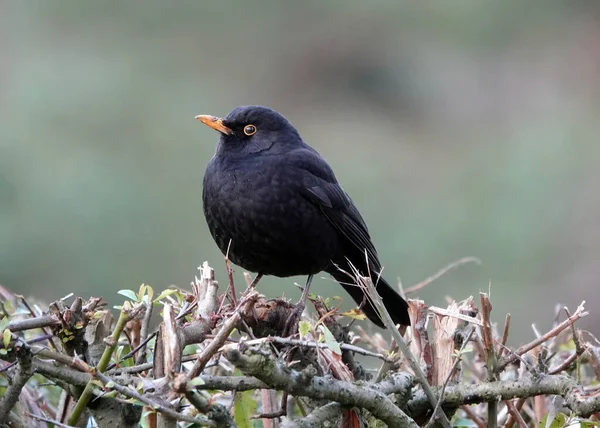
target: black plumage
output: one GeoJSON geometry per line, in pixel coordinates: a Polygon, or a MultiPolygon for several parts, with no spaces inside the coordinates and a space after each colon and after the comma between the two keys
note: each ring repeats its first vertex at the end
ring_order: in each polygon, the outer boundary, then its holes
{"type": "Polygon", "coordinates": [[[339,184],[329,164],[311,147],[304,142],[292,124],[278,112],[262,106],[243,106],[235,109],[223,119],[212,116],[197,116],[203,123],[221,132],[216,152],[207,167],[203,184],[203,199],[204,213],[211,233],[221,251],[228,254],[231,261],[245,269],[260,274],[284,277],[299,275],[313,275],[324,270],[333,276],[362,308],[370,320],[382,328],[383,323],[370,303],[364,301],[364,293],[344,271],[352,272],[348,260],[364,275],[370,274],[394,322],[404,325],[410,325],[406,302],[379,274],[381,266],[366,225],[355,205],[339,184]]]}

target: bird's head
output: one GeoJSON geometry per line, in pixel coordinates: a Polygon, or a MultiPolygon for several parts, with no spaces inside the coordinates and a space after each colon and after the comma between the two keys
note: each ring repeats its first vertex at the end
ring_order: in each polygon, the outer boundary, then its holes
{"type": "Polygon", "coordinates": [[[225,118],[221,118],[209,115],[200,115],[195,117],[206,125],[220,132],[220,138],[216,153],[223,154],[239,154],[244,155],[265,152],[272,153],[284,153],[304,144],[298,132],[290,122],[281,114],[267,107],[259,106],[240,106],[231,111],[225,118]]]}

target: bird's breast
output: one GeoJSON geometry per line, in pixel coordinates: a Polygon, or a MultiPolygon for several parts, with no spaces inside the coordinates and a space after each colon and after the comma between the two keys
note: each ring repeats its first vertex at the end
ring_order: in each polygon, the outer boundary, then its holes
{"type": "Polygon", "coordinates": [[[204,181],[203,194],[204,211],[210,231],[221,251],[225,253],[229,249],[229,256],[233,262],[249,270],[279,276],[287,276],[320,272],[328,265],[338,246],[338,235],[318,207],[307,200],[301,193],[302,177],[295,177],[293,171],[267,165],[238,167],[217,163],[208,166],[204,181]]]}

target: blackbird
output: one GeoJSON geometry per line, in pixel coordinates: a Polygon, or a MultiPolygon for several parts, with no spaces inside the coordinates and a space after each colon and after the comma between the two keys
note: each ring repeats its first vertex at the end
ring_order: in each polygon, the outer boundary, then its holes
{"type": "Polygon", "coordinates": [[[264,106],[241,106],[234,109],[224,119],[208,115],[195,116],[204,124],[220,132],[216,152],[208,164],[203,182],[203,209],[210,232],[220,250],[234,263],[249,271],[257,273],[255,283],[264,275],[282,277],[308,275],[303,297],[307,294],[313,275],[323,271],[333,276],[359,305],[368,318],[379,327],[385,327],[378,313],[361,288],[352,281],[350,262],[362,275],[370,275],[395,324],[410,325],[407,302],[380,276],[381,265],[364,220],[351,199],[338,182],[331,167],[318,152],[303,141],[295,127],[280,113],[264,106]]]}

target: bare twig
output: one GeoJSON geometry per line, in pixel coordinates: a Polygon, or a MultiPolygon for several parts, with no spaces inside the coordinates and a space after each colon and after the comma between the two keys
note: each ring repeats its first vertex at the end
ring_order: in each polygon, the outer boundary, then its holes
{"type": "Polygon", "coordinates": [[[508,411],[512,417],[516,420],[519,425],[520,428],[527,428],[527,424],[524,420],[519,411],[516,407],[512,400],[509,400],[505,401],[506,405],[507,405],[508,411]]]}
{"type": "MultiPolygon", "coordinates": [[[[437,398],[433,392],[428,382],[426,377],[421,368],[402,336],[396,328],[392,319],[374,285],[370,278],[360,275],[358,271],[355,271],[355,275],[368,294],[370,299],[375,305],[385,325],[391,332],[393,337],[402,353],[410,364],[410,366],[422,387],[432,407],[435,408],[437,404],[437,398]]],[[[440,419],[440,423],[446,428],[450,428],[451,425],[444,412],[440,411],[438,414],[440,419]]]]}
{"type": "Polygon", "coordinates": [[[146,308],[145,309],[144,319],[143,317],[140,333],[140,343],[137,347],[137,351],[139,351],[136,358],[136,364],[143,364],[146,360],[146,345],[150,338],[155,336],[153,335],[149,335],[148,332],[150,322],[153,310],[153,303],[150,301],[145,304],[146,308]]]}
{"type": "Polygon", "coordinates": [[[449,309],[432,306],[428,307],[429,312],[443,316],[446,316],[456,318],[474,325],[482,326],[484,324],[478,319],[458,312],[447,310],[449,309]]]}
{"type": "Polygon", "coordinates": [[[226,341],[230,334],[241,319],[241,312],[247,311],[249,307],[257,299],[259,295],[253,288],[241,301],[235,311],[223,324],[214,338],[202,352],[199,356],[195,364],[187,375],[187,381],[199,375],[212,357],[226,341]]]}
{"type": "Polygon", "coordinates": [[[51,424],[51,426],[55,426],[63,428],[72,428],[72,426],[64,424],[52,419],[43,417],[44,416],[35,415],[31,413],[27,412],[26,415],[32,419],[47,423],[47,424],[51,424]]]}
{"type": "MultiPolygon", "coordinates": [[[[32,318],[37,318],[38,314],[33,310],[23,295],[16,295],[25,307],[29,312],[32,318]]],[[[48,339],[50,345],[54,350],[58,350],[58,347],[52,338],[48,339]]],[[[47,327],[42,327],[43,332],[47,335],[51,335],[51,333],[47,327]]],[[[31,344],[31,341],[28,342],[31,344]]]]}
{"type": "Polygon", "coordinates": [[[508,312],[508,314],[506,314],[502,339],[501,346],[498,352],[498,357],[502,357],[503,354],[506,348],[506,344],[508,339],[509,330],[510,326],[511,316],[508,312]]]}
{"type": "Polygon", "coordinates": [[[556,336],[570,326],[579,319],[589,314],[584,308],[585,300],[578,307],[573,315],[568,317],[568,318],[542,336],[519,348],[515,351],[513,355],[510,355],[501,360],[498,365],[498,369],[500,370],[504,368],[509,364],[515,361],[518,358],[515,356],[520,356],[543,343],[549,339],[556,336]]]}
{"type": "Polygon", "coordinates": [[[232,241],[230,239],[228,246],[225,257],[225,264],[227,272],[228,278],[228,291],[226,291],[226,296],[229,290],[231,293],[232,304],[237,307],[237,299],[234,282],[233,274],[233,270],[230,265],[229,254],[230,249],[232,241]]]}
{"type": "Polygon", "coordinates": [[[132,389],[121,385],[111,379],[107,376],[100,372],[94,373],[94,377],[98,378],[105,385],[110,384],[112,389],[113,389],[127,397],[136,399],[155,410],[168,416],[176,420],[187,422],[203,424],[210,426],[214,426],[214,422],[207,418],[201,417],[191,417],[175,411],[161,404],[160,402],[150,399],[144,395],[138,393],[132,389]]]}
{"type": "Polygon", "coordinates": [[[486,427],[486,423],[482,419],[482,418],[477,415],[469,406],[463,405],[465,406],[461,406],[461,408],[467,415],[470,419],[472,421],[476,424],[478,428],[484,428],[486,427]]]}
{"type": "MultiPolygon", "coordinates": [[[[151,333],[144,339],[140,343],[139,345],[126,354],[120,357],[119,362],[126,360],[134,355],[143,348],[158,334],[158,330],[156,330],[151,333]]],[[[109,364],[107,368],[107,372],[112,370],[117,366],[117,362],[109,364]]],[[[144,362],[136,362],[136,367],[144,365],[144,362]]],[[[150,368],[153,366],[150,364],[150,368]]],[[[129,367],[132,368],[134,367],[129,367]]]]}
{"type": "Polygon", "coordinates": [[[32,357],[30,351],[24,347],[22,347],[16,351],[18,362],[17,372],[9,385],[8,385],[0,402],[0,426],[3,426],[7,421],[10,412],[18,400],[22,390],[25,386],[29,379],[33,375],[31,360],[32,357]]]}
{"type": "MultiPolygon", "coordinates": [[[[515,410],[520,414],[522,407],[526,400],[525,398],[520,398],[516,400],[507,400],[507,402],[509,401],[513,403],[515,410]]],[[[511,413],[508,418],[506,423],[505,428],[512,428],[512,427],[516,420],[515,416],[511,413]]]]}
{"type": "Polygon", "coordinates": [[[463,264],[472,262],[477,264],[481,264],[480,260],[474,257],[464,257],[449,264],[434,274],[430,276],[424,280],[404,290],[406,295],[415,293],[439,278],[449,271],[463,264]]]}
{"type": "Polygon", "coordinates": [[[549,374],[557,374],[562,372],[568,368],[576,361],[578,357],[584,353],[587,349],[586,347],[582,347],[579,351],[577,350],[574,352],[558,366],[555,368],[548,371],[549,374]]]}
{"type": "MultiPolygon", "coordinates": [[[[583,354],[586,350],[584,345],[581,343],[579,335],[576,328],[575,327],[574,323],[571,323],[570,328],[571,326],[572,334],[572,338],[576,348],[576,353],[579,355],[583,354]]],[[[565,305],[564,310],[566,314],[569,319],[571,318],[571,314],[568,308],[565,305]]]]}
{"type": "MultiPolygon", "coordinates": [[[[270,336],[268,337],[244,341],[247,346],[259,345],[263,343],[276,343],[282,345],[294,346],[306,348],[328,348],[327,343],[321,343],[305,340],[293,339],[288,337],[270,336]]],[[[339,343],[341,350],[349,351],[357,354],[377,358],[386,361],[393,362],[393,360],[385,355],[367,350],[354,345],[339,343]]],[[[229,344],[228,347],[235,347],[237,344],[229,344]]]]}
{"type": "Polygon", "coordinates": [[[54,315],[46,315],[40,317],[24,319],[25,320],[15,320],[10,322],[7,328],[12,332],[16,332],[33,329],[40,328],[48,327],[49,326],[60,325],[61,321],[54,315]]]}

